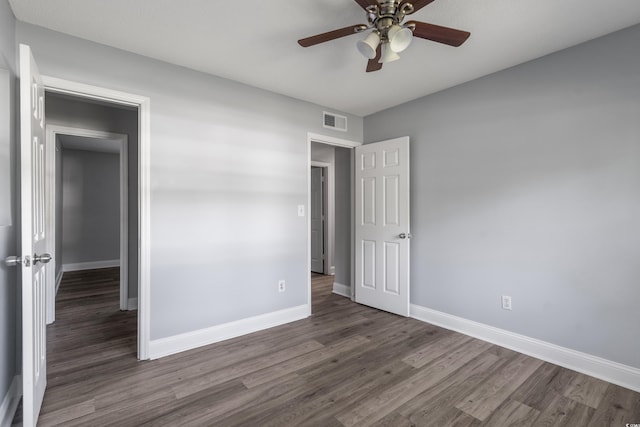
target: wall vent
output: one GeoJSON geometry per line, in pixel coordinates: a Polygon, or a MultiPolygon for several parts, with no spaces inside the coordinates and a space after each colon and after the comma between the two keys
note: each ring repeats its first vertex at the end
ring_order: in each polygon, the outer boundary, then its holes
{"type": "Polygon", "coordinates": [[[323,112],[323,127],[341,131],[347,131],[347,117],[339,115],[333,113],[323,112]]]}

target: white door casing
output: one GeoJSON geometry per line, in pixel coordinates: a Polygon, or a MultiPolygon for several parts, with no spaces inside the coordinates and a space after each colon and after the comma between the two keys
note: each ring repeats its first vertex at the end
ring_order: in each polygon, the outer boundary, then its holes
{"type": "MultiPolygon", "coordinates": [[[[88,143],[87,148],[91,148],[89,144],[92,139],[108,139],[119,145],[120,171],[119,185],[120,191],[120,311],[135,309],[129,306],[128,289],[129,269],[128,262],[129,258],[128,241],[129,236],[128,207],[128,135],[103,131],[66,126],[49,124],[45,126],[46,135],[47,191],[48,204],[47,208],[49,253],[56,258],[55,240],[62,236],[56,236],[55,223],[56,211],[55,190],[56,164],[55,160],[56,154],[56,139],[58,135],[68,135],[86,138],[88,143]]],[[[56,277],[55,264],[50,267],[47,279],[48,283],[46,302],[47,324],[55,322],[55,298],[61,277],[56,277]]]]}
{"type": "Polygon", "coordinates": [[[150,120],[151,114],[149,97],[76,82],[48,76],[42,76],[47,91],[133,107],[138,110],[138,208],[138,321],[138,359],[145,360],[150,358],[149,352],[151,323],[150,282],[150,145],[151,135],[150,120]]]}
{"type": "Polygon", "coordinates": [[[356,147],[355,156],[355,301],[370,306],[404,316],[409,316],[409,255],[410,243],[409,180],[409,136],[356,147]]]}
{"type": "Polygon", "coordinates": [[[312,167],[311,172],[311,203],[310,210],[311,232],[311,271],[317,273],[324,274],[324,248],[325,244],[324,239],[324,235],[323,182],[323,168],[317,167],[312,167]]]}
{"type": "Polygon", "coordinates": [[[46,209],[45,186],[45,131],[44,86],[29,46],[20,44],[20,101],[21,139],[20,149],[21,167],[21,239],[22,261],[21,266],[22,288],[22,338],[23,426],[28,427],[36,425],[46,386],[46,321],[45,302],[47,279],[46,269],[53,265],[37,261],[38,257],[45,254],[47,247],[47,240],[45,216],[46,209]]]}

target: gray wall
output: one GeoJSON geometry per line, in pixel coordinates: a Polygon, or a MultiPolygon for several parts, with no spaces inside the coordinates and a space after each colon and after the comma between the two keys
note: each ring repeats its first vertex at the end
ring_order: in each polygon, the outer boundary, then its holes
{"type": "Polygon", "coordinates": [[[62,149],[62,156],[62,259],[64,264],[104,261],[120,259],[120,155],[115,154],[69,149],[62,149]]]}
{"type": "Polygon", "coordinates": [[[365,140],[369,142],[406,135],[411,136],[411,291],[412,303],[640,368],[640,341],[637,330],[640,295],[640,78],[640,25],[365,118],[365,140]],[[500,309],[500,295],[513,296],[513,312],[500,309]]]}
{"type": "MultiPolygon", "coordinates": [[[[45,107],[47,124],[51,124],[124,134],[128,136],[128,175],[129,241],[128,245],[129,255],[128,268],[129,298],[135,298],[138,293],[137,247],[138,233],[138,197],[137,192],[138,184],[138,116],[137,111],[113,106],[84,101],[77,98],[47,93],[45,107]]],[[[62,268],[62,259],[60,256],[56,264],[56,275],[62,268]]],[[[63,232],[62,228],[56,228],[56,235],[61,236],[63,232]]],[[[62,227],[60,214],[57,218],[57,227],[62,227]]],[[[62,250],[61,240],[57,239],[56,243],[60,245],[56,250],[62,250]]]]}
{"type": "Polygon", "coordinates": [[[352,281],[351,268],[351,210],[352,206],[351,193],[351,179],[352,149],[337,147],[335,149],[335,255],[334,253],[336,272],[334,281],[342,285],[351,286],[352,281]]]}
{"type": "MultiPolygon", "coordinates": [[[[12,255],[17,255],[16,240],[17,223],[15,204],[15,156],[16,122],[16,66],[15,19],[6,0],[0,0],[0,67],[9,71],[10,77],[10,107],[8,124],[9,130],[1,129],[0,145],[8,144],[11,163],[9,174],[9,194],[2,192],[0,203],[4,206],[10,206],[10,212],[13,217],[12,225],[0,224],[0,261],[12,255]]],[[[17,345],[17,319],[20,314],[16,310],[18,295],[17,268],[6,268],[4,263],[0,262],[0,401],[4,398],[16,373],[19,369],[17,345]]],[[[8,166],[3,163],[0,167],[4,168],[8,166]]],[[[7,175],[3,175],[3,179],[7,179],[7,175]]],[[[4,181],[0,186],[5,186],[4,181]]]]}
{"type": "Polygon", "coordinates": [[[18,22],[17,39],[30,45],[43,74],[148,96],[151,100],[151,156],[150,160],[151,222],[151,338],[157,339],[292,307],[307,304],[307,275],[306,256],[308,248],[306,218],[297,217],[297,205],[307,203],[307,131],[362,141],[362,119],[348,114],[351,129],[346,134],[322,128],[322,107],[75,38],[18,22]],[[277,285],[279,279],[287,280],[287,292],[278,294],[277,285]]]}

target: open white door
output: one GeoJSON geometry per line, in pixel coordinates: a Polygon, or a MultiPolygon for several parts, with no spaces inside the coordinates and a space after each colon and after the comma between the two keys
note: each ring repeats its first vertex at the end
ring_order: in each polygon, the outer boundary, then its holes
{"type": "Polygon", "coordinates": [[[325,243],[324,240],[323,185],[323,169],[319,167],[312,167],[311,172],[311,203],[310,210],[311,232],[311,271],[317,273],[324,274],[325,243]]]}
{"type": "Polygon", "coordinates": [[[409,137],[404,137],[361,146],[355,148],[355,282],[355,302],[367,305],[404,316],[409,316],[409,246],[410,241],[409,182],[409,137]]]}
{"type": "Polygon", "coordinates": [[[20,101],[21,139],[20,149],[21,167],[21,232],[22,322],[23,423],[25,427],[35,426],[37,421],[46,386],[46,315],[45,311],[46,269],[51,258],[46,252],[45,213],[45,145],[44,88],[29,46],[20,45],[20,101]]]}

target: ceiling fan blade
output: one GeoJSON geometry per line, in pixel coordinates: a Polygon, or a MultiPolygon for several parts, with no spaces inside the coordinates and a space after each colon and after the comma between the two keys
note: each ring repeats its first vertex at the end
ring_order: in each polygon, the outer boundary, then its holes
{"type": "Polygon", "coordinates": [[[362,25],[355,25],[339,29],[316,35],[302,39],[298,40],[298,43],[303,47],[308,47],[325,42],[350,35],[355,34],[364,26],[362,25]]]}
{"type": "Polygon", "coordinates": [[[415,25],[415,29],[413,33],[414,36],[441,43],[456,47],[462,45],[469,37],[471,33],[464,31],[455,29],[417,21],[409,21],[406,25],[415,25]]]}
{"type": "Polygon", "coordinates": [[[369,60],[367,64],[366,72],[371,72],[380,70],[382,68],[383,64],[379,62],[379,61],[381,57],[381,47],[379,44],[376,51],[376,57],[374,58],[369,60]]]}
{"type": "Polygon", "coordinates": [[[378,1],[376,0],[355,0],[362,8],[366,10],[367,7],[373,5],[379,5],[378,1]]]}
{"type": "Polygon", "coordinates": [[[410,3],[413,5],[414,9],[413,13],[417,12],[417,11],[433,2],[435,0],[417,0],[413,1],[409,0],[403,0],[400,5],[401,8],[404,3],[410,3]]]}

